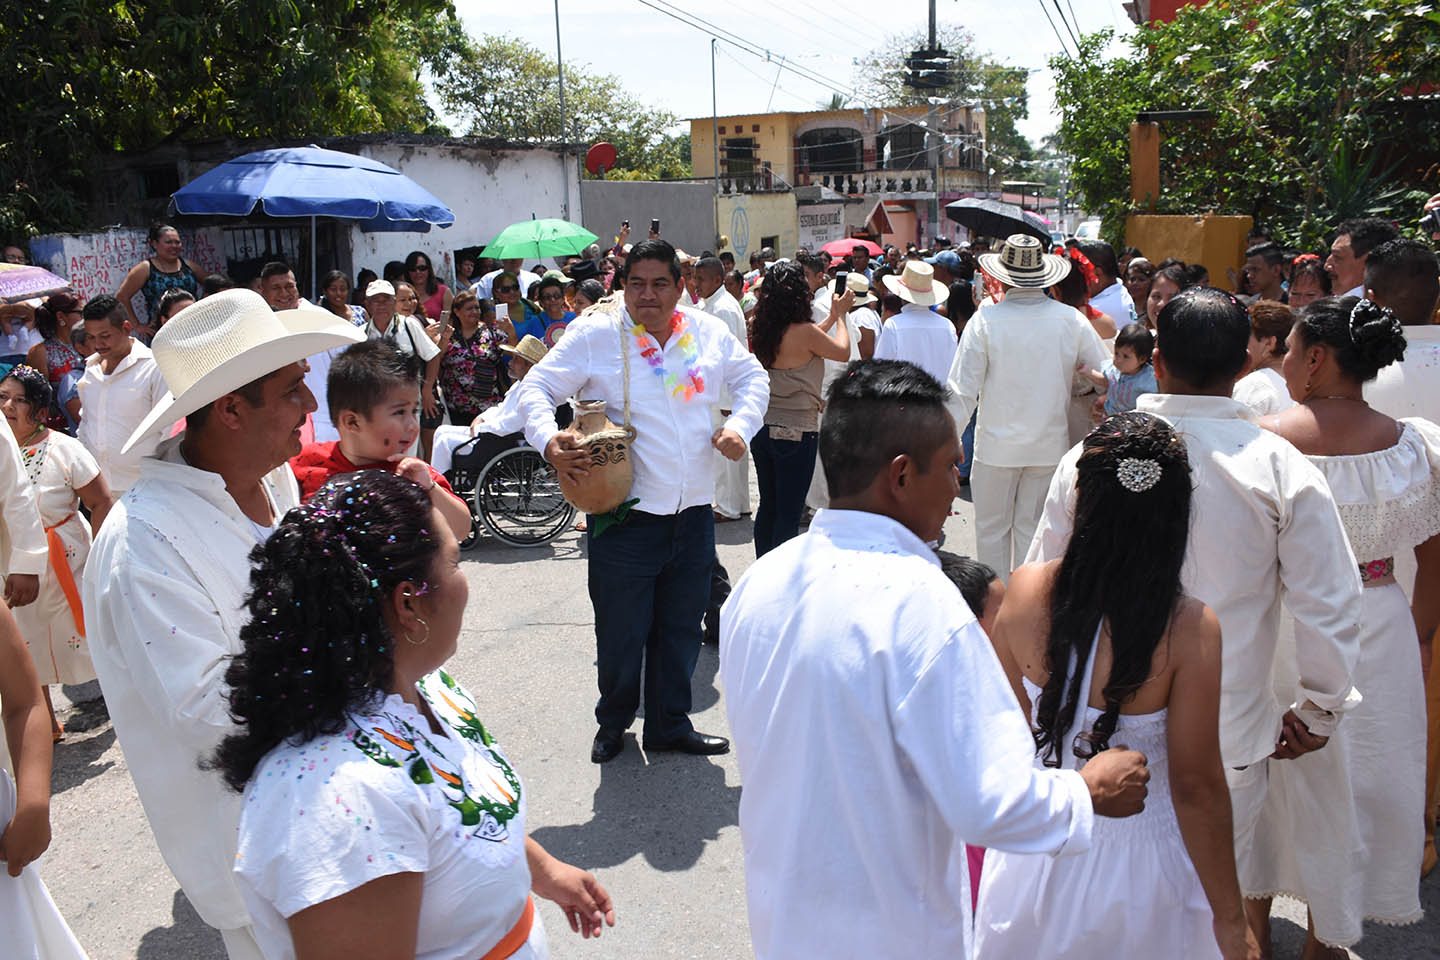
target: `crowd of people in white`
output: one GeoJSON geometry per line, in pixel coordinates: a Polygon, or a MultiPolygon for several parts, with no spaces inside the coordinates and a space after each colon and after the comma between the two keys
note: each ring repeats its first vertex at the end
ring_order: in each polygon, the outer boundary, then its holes
{"type": "Polygon", "coordinates": [[[0,777],[1,923],[25,956],[83,956],[29,865],[47,846],[50,753],[65,736],[48,687],[97,679],[159,848],[189,899],[236,960],[360,956],[544,958],[549,946],[531,894],[556,902],[575,932],[594,937],[616,922],[611,896],[592,874],[554,858],[526,833],[524,784],[447,661],[457,647],[468,592],[458,553],[472,518],[447,479],[451,451],[480,432],[533,445],[570,490],[615,467],[555,412],[576,397],[623,412],[633,482],[623,504],[582,522],[598,655],[593,762],[621,754],[644,692],[643,749],[717,755],[732,745],[691,725],[690,682],[702,641],[715,640],[743,787],[740,814],[752,941],[757,957],[1269,957],[1269,897],[1299,897],[1311,910],[1305,957],[1342,956],[1367,921],[1416,922],[1421,874],[1433,867],[1439,703],[1429,661],[1440,608],[1440,274],[1434,250],[1382,220],[1342,224],[1325,263],[1253,236],[1238,295],[1210,286],[1201,268],[1083,242],[1049,252],[1033,237],[925,251],[753,257],[748,275],[710,252],[691,258],[656,236],[538,268],[467,263],[453,292],[420,251],[382,277],[325,276],[319,303],[305,301],[287,264],[267,264],[250,290],[194,271],[168,225],[116,294],[1,308],[0,437],[0,700],[14,779],[0,777]],[[755,562],[733,586],[715,553],[715,526],[751,514],[749,464],[756,470],[755,562]],[[977,559],[943,551],[945,519],[967,483],[976,509],[977,559]]]}

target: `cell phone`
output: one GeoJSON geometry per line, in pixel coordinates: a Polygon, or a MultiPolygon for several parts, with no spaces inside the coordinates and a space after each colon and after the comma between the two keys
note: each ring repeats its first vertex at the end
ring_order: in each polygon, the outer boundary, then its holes
{"type": "Polygon", "coordinates": [[[834,276],[835,287],[834,287],[836,295],[843,295],[847,290],[849,271],[845,270],[837,270],[834,276]]]}
{"type": "Polygon", "coordinates": [[[1440,208],[1436,208],[1428,212],[1422,219],[1422,225],[1426,231],[1432,234],[1440,234],[1440,208]]]}
{"type": "Polygon", "coordinates": [[[625,229],[629,229],[630,225],[630,220],[626,219],[622,221],[622,227],[625,229]]]}
{"type": "Polygon", "coordinates": [[[659,234],[660,230],[660,220],[658,219],[652,219],[650,229],[652,233],[659,234]]]}

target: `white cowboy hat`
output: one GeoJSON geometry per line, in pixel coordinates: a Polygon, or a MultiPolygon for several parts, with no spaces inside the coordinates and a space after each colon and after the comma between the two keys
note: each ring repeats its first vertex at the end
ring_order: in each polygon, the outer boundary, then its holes
{"type": "MultiPolygon", "coordinates": [[[[846,288],[856,294],[852,306],[860,306],[876,302],[876,298],[870,291],[870,284],[863,273],[849,272],[847,279],[846,288]]],[[[832,280],[828,286],[830,295],[833,296],[838,292],[836,288],[836,281],[832,280]]]]}
{"type": "Polygon", "coordinates": [[[502,344],[499,349],[508,354],[518,356],[532,364],[540,363],[548,351],[544,343],[532,335],[526,333],[515,347],[507,344],[502,344]]]}
{"type": "Polygon", "coordinates": [[[248,289],[230,289],[201,300],[177,312],[155,336],[150,349],[169,390],[134,431],[121,449],[123,454],[160,425],[173,423],[223,396],[285,366],[322,351],[364,341],[365,331],[328,312],[300,309],[274,312],[262,297],[248,289]]]}
{"type": "Polygon", "coordinates": [[[1027,235],[1017,234],[1009,237],[1002,246],[999,253],[980,254],[977,259],[982,270],[1004,283],[1014,287],[1043,288],[1051,286],[1066,276],[1071,268],[1071,261],[1067,258],[1045,253],[1039,240],[1027,235]]]}
{"type": "Polygon", "coordinates": [[[900,276],[886,275],[882,280],[889,291],[907,301],[919,305],[933,305],[941,302],[948,297],[948,288],[934,279],[932,266],[918,260],[910,260],[905,263],[903,272],[900,276]]]}

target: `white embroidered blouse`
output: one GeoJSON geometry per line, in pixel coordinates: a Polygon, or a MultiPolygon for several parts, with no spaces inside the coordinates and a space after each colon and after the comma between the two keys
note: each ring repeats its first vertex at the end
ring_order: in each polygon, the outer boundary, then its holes
{"type": "MultiPolygon", "coordinates": [[[[300,744],[286,743],[273,749],[256,768],[245,791],[235,872],[254,921],[257,940],[271,960],[289,960],[295,956],[286,919],[303,909],[345,894],[377,878],[404,872],[424,873],[416,960],[483,956],[514,927],[528,902],[531,880],[525,849],[525,797],[518,775],[477,717],[474,700],[445,671],[435,671],[416,686],[445,732],[437,735],[420,712],[395,693],[348,717],[344,730],[300,744]]],[[[528,943],[514,956],[520,960],[539,960],[547,956],[543,926],[537,915],[528,943]]]]}

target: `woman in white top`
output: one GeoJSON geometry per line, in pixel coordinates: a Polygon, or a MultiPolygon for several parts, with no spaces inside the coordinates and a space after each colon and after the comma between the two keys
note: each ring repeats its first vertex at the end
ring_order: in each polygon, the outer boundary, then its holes
{"type": "Polygon", "coordinates": [[[589,938],[615,922],[609,896],[592,875],[555,859],[526,833],[526,788],[480,718],[475,700],[441,668],[455,651],[468,593],[456,543],[423,491],[408,480],[377,470],[335,477],[285,519],[256,553],[242,650],[225,673],[238,732],[224,739],[212,763],[232,789],[244,791],[235,869],[261,948],[270,960],[354,957],[413,957],[419,960],[543,960],[548,954],[546,936],[530,892],[558,902],[574,930],[589,938]]]}
{"type": "Polygon", "coordinates": [[[1038,765],[1077,769],[1098,752],[1122,744],[1145,753],[1151,777],[1144,812],[1126,819],[1095,818],[1091,849],[1073,857],[986,851],[976,916],[975,955],[990,960],[1046,958],[1259,958],[1259,948],[1247,925],[1235,868],[1230,802],[1219,751],[1218,718],[1222,658],[1219,624],[1211,609],[1182,593],[1181,572],[1189,532],[1192,479],[1183,440],[1170,426],[1146,413],[1124,413],[1109,418],[1086,437],[1077,468],[1074,532],[1062,559],[1015,570],[994,627],[993,643],[1021,704],[1033,720],[1038,765]]]}
{"type": "MultiPolygon", "coordinates": [[[[1088,293],[1095,269],[1088,259],[1078,250],[1071,248],[1065,253],[1072,261],[1072,269],[1057,283],[1050,288],[1051,297],[1080,311],[1092,325],[1108,357],[1113,357],[1119,328],[1126,324],[1091,306],[1088,293]]],[[[1070,403],[1067,409],[1067,421],[1071,445],[1079,443],[1104,414],[1096,415],[1097,396],[1100,392],[1087,377],[1078,373],[1072,378],[1070,403]]]]}
{"type": "MultiPolygon", "coordinates": [[[[1346,715],[1325,749],[1271,768],[1272,788],[1256,832],[1256,860],[1272,868],[1263,890],[1299,897],[1309,904],[1313,925],[1304,958],[1349,956],[1343,948],[1361,939],[1363,919],[1399,924],[1418,922],[1426,741],[1425,674],[1430,667],[1432,641],[1440,615],[1440,426],[1419,418],[1396,421],[1371,409],[1363,399],[1363,385],[1405,353],[1404,329],[1391,311],[1355,297],[1328,297],[1302,308],[1290,337],[1282,372],[1297,405],[1260,423],[1291,442],[1323,472],[1336,501],[1364,585],[1360,651],[1351,676],[1364,699],[1346,715]],[[1412,551],[1418,563],[1412,610],[1394,576],[1395,556],[1412,551]]],[[[1275,684],[1292,696],[1294,677],[1276,676],[1275,684]]]]}
{"type": "Polygon", "coordinates": [[[1294,324],[1294,315],[1288,306],[1277,301],[1259,300],[1249,306],[1251,331],[1247,349],[1251,371],[1235,383],[1232,393],[1233,399],[1245,403],[1258,417],[1276,414],[1294,405],[1280,368],[1286,356],[1288,336],[1294,324]]]}
{"type": "Polygon", "coordinates": [[[23,364],[12,369],[0,383],[0,407],[20,449],[22,460],[35,491],[41,520],[49,540],[50,562],[41,576],[36,602],[14,609],[14,617],[31,652],[50,714],[53,739],[58,743],[64,732],[55,716],[48,691],[51,683],[77,684],[96,679],[85,640],[84,619],[78,590],[92,542],[92,524],[97,530],[112,506],[110,491],[92,454],[78,440],[46,426],[43,419],[53,396],[48,380],[38,370],[23,364]],[[82,502],[90,514],[90,523],[78,510],[82,502]]]}

